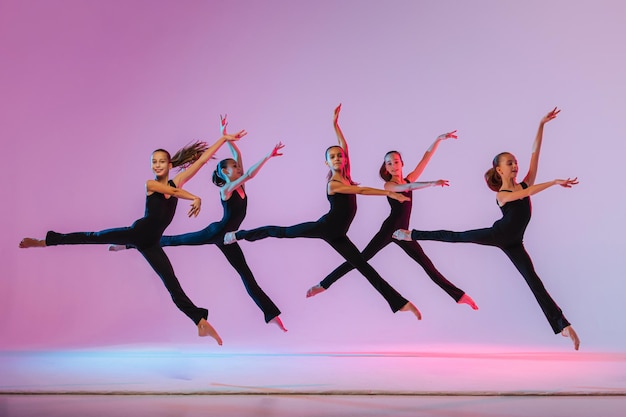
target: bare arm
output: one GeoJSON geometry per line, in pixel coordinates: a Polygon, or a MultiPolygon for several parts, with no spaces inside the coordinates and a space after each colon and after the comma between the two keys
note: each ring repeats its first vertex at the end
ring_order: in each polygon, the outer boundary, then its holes
{"type": "Polygon", "coordinates": [[[457,139],[456,130],[438,136],[431,146],[427,149],[422,158],[413,171],[407,175],[407,179],[411,182],[415,182],[419,178],[437,149],[441,141],[451,138],[453,139],[457,139]]]}
{"type": "Polygon", "coordinates": [[[146,183],[146,190],[148,195],[156,192],[174,197],[192,201],[191,207],[188,213],[188,217],[194,216],[195,218],[199,214],[201,205],[201,200],[200,198],[181,188],[178,188],[163,184],[155,180],[148,180],[146,183]]]}
{"type": "Polygon", "coordinates": [[[333,124],[337,137],[339,146],[343,149],[347,158],[348,156],[348,146],[344,136],[338,123],[338,120],[341,108],[341,104],[339,104],[334,111],[333,124]]]}
{"type": "Polygon", "coordinates": [[[354,185],[346,185],[338,181],[329,181],[329,194],[331,195],[339,193],[340,194],[358,194],[365,195],[386,196],[402,202],[411,200],[409,198],[396,192],[392,191],[367,187],[363,187],[354,185]]]}
{"type": "Polygon", "coordinates": [[[561,111],[555,107],[554,109],[541,119],[533,146],[532,151],[530,163],[528,172],[523,180],[527,185],[531,186],[535,183],[538,167],[539,159],[543,136],[544,125],[549,121],[555,118],[558,114],[561,111]]]}
{"type": "Polygon", "coordinates": [[[280,151],[284,146],[280,141],[266,156],[255,164],[247,171],[240,177],[234,181],[223,186],[220,191],[222,199],[227,200],[235,190],[254,177],[268,160],[274,157],[283,155],[280,151]]]}
{"type": "Polygon", "coordinates": [[[556,179],[552,181],[542,183],[533,185],[525,189],[512,192],[501,191],[497,193],[497,199],[499,206],[503,206],[509,202],[525,198],[538,193],[554,185],[559,185],[565,188],[570,188],[574,185],[578,184],[577,178],[569,179],[556,179]]]}
{"type": "Polygon", "coordinates": [[[246,130],[242,130],[233,135],[223,135],[200,156],[200,158],[187,168],[176,175],[173,180],[177,187],[183,187],[185,183],[195,176],[198,171],[206,164],[222,145],[226,142],[234,141],[238,140],[247,134],[246,130]]]}
{"type": "Polygon", "coordinates": [[[403,192],[411,190],[418,190],[431,187],[440,186],[442,187],[449,186],[449,181],[441,179],[436,181],[416,182],[412,182],[404,184],[398,184],[390,181],[385,183],[384,188],[389,191],[399,192],[403,192]]]}
{"type": "MultiPolygon", "coordinates": [[[[230,150],[234,160],[236,161],[239,166],[243,169],[242,155],[238,147],[234,141],[228,141],[227,144],[230,150]]],[[[222,136],[227,135],[227,127],[228,123],[227,120],[227,115],[220,115],[220,132],[222,136]]]]}

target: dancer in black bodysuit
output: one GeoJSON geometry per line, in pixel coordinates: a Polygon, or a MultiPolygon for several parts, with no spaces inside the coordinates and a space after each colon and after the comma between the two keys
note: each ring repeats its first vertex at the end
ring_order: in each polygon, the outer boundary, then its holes
{"type": "Polygon", "coordinates": [[[419,320],[422,316],[415,306],[404,298],[383,279],[366,261],[346,234],[356,212],[356,194],[389,196],[400,201],[405,201],[409,199],[398,193],[389,191],[357,186],[351,179],[347,144],[338,124],[338,120],[341,104],[334,111],[334,126],[340,146],[332,146],[326,150],[326,163],[330,169],[326,193],[330,204],[330,211],[315,222],[308,222],[289,227],[268,226],[250,230],[243,230],[227,233],[224,242],[228,244],[240,240],[254,241],[268,237],[285,238],[295,238],[299,237],[323,239],[352,265],[363,274],[374,287],[388,302],[393,312],[402,311],[411,311],[419,320]]]}
{"type": "MultiPolygon", "coordinates": [[[[391,213],[383,223],[379,231],[368,244],[362,252],[364,259],[369,260],[381,250],[393,241],[397,244],[413,259],[422,266],[430,278],[459,304],[469,304],[474,310],[478,309],[473,300],[460,289],[447,280],[435,267],[418,243],[414,241],[400,241],[392,239],[392,235],[395,230],[408,228],[412,206],[412,201],[400,202],[388,197],[388,201],[391,207],[391,213]]],[[[411,199],[413,190],[417,190],[432,186],[447,186],[449,181],[443,180],[424,182],[416,182],[426,167],[441,141],[450,138],[456,139],[456,131],[440,135],[425,153],[422,159],[413,171],[405,178],[402,173],[403,163],[400,153],[396,151],[391,151],[386,154],[382,165],[379,171],[381,178],[386,181],[385,190],[401,193],[411,199]]],[[[324,291],[340,278],[355,268],[348,262],[344,262],[318,284],[310,288],[307,292],[307,297],[311,297],[324,291]]]]}
{"type": "MultiPolygon", "coordinates": [[[[136,221],[129,227],[110,229],[97,232],[81,232],[65,234],[49,231],[44,240],[29,238],[24,238],[18,246],[22,248],[85,244],[105,244],[132,245],[141,253],[162,280],[176,306],[197,325],[199,336],[211,336],[221,345],[222,341],[215,329],[207,322],[208,310],[195,306],[182,289],[169,260],[159,244],[162,233],[170,223],[174,215],[178,198],[192,201],[188,216],[197,216],[201,206],[201,199],[181,188],[217,150],[226,140],[237,140],[246,134],[244,130],[232,136],[224,136],[203,152],[199,159],[196,155],[189,156],[185,150],[176,154],[181,158],[172,159],[167,151],[159,149],[152,153],[152,168],[156,179],[146,181],[146,208],[144,217],[136,221]],[[190,160],[198,159],[188,169],[177,174],[173,180],[169,180],[169,172],[172,167],[182,165],[190,160]]],[[[192,153],[196,153],[197,149],[191,149],[192,153]]]]}
{"type": "MultiPolygon", "coordinates": [[[[223,252],[229,262],[239,274],[249,295],[264,314],[265,323],[274,323],[285,332],[286,330],[279,316],[282,313],[257,283],[238,244],[224,245],[224,236],[225,232],[238,229],[245,217],[247,206],[247,197],[244,184],[255,176],[266,162],[273,157],[283,155],[279,152],[283,147],[282,143],[277,144],[266,156],[244,173],[241,154],[240,150],[233,141],[227,142],[234,158],[225,159],[219,162],[213,174],[213,182],[220,187],[221,202],[224,210],[222,220],[209,224],[204,230],[172,236],[163,236],[160,240],[161,247],[170,246],[214,244],[223,252]]],[[[129,247],[125,245],[112,245],[108,250],[119,251],[129,247]]],[[[226,136],[226,117],[221,119],[221,134],[226,136]]]]}
{"type": "Polygon", "coordinates": [[[527,282],[555,334],[559,332],[572,340],[575,349],[578,350],[580,341],[576,333],[558,306],[550,296],[535,271],[531,259],[523,246],[523,236],[531,216],[530,196],[542,191],[554,185],[560,185],[565,188],[570,188],[578,183],[577,179],[559,179],[534,185],[545,123],[555,118],[560,111],[555,108],[541,120],[534,144],[529,170],[523,181],[519,185],[516,181],[518,169],[517,161],[511,153],[505,152],[498,154],[493,161],[492,166],[485,175],[488,187],[497,193],[497,202],[504,216],[494,223],[492,227],[462,232],[454,232],[446,230],[431,231],[405,230],[401,229],[394,232],[393,238],[404,240],[429,240],[449,242],[465,242],[498,247],[506,254],[527,282]]]}

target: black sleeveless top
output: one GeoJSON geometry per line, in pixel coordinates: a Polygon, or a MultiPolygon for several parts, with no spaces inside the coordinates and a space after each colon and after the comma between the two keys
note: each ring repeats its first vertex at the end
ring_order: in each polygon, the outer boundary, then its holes
{"type": "Polygon", "coordinates": [[[221,200],[223,211],[223,217],[218,223],[219,227],[225,232],[236,230],[238,230],[246,215],[247,209],[247,194],[242,198],[239,193],[235,189],[228,200],[221,200]]]}
{"type": "MultiPolygon", "coordinates": [[[[140,230],[144,241],[158,240],[172,220],[176,210],[178,199],[172,195],[168,198],[163,194],[156,192],[146,196],[145,212],[144,217],[136,221],[133,225],[134,228],[140,230]]],[[[172,187],[176,188],[175,183],[170,179],[167,184],[172,187]]]]}
{"type": "MultiPolygon", "coordinates": [[[[494,223],[493,227],[498,232],[505,233],[511,238],[521,241],[527,226],[531,218],[531,204],[530,197],[524,197],[526,198],[508,202],[500,208],[503,214],[503,217],[494,223]]],[[[523,182],[520,184],[523,189],[529,188],[527,184],[523,182]]],[[[512,192],[508,190],[503,190],[501,191],[512,192]]]]}
{"type": "Polygon", "coordinates": [[[355,194],[346,194],[336,193],[332,195],[327,194],[327,198],[330,204],[330,211],[322,217],[317,221],[325,223],[334,234],[346,234],[356,214],[357,209],[356,196],[355,194]]]}
{"type": "MultiPolygon", "coordinates": [[[[409,191],[401,192],[401,194],[411,199],[410,201],[403,202],[387,197],[387,199],[391,207],[391,211],[389,215],[385,220],[381,228],[388,229],[393,229],[392,232],[398,229],[409,229],[409,225],[412,208],[412,194],[413,194],[412,190],[407,190],[409,191]]],[[[410,182],[407,178],[405,181],[410,182]]]]}

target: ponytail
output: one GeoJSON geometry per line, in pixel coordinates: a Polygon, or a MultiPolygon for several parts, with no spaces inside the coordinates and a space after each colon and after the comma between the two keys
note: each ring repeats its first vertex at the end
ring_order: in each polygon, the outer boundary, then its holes
{"type": "Polygon", "coordinates": [[[502,179],[500,175],[496,170],[496,168],[499,164],[501,157],[505,155],[509,155],[509,152],[502,152],[495,156],[492,162],[492,167],[485,173],[484,177],[487,184],[488,188],[495,192],[499,192],[502,186],[502,179]]]}
{"type": "Polygon", "coordinates": [[[174,155],[170,160],[172,167],[175,167],[179,169],[184,169],[188,167],[198,160],[203,153],[208,149],[208,143],[201,141],[196,141],[196,142],[189,144],[177,151],[174,155]]]}

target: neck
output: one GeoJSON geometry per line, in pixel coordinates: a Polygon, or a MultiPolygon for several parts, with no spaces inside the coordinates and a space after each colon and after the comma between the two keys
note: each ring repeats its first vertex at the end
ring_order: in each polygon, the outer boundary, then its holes
{"type": "Polygon", "coordinates": [[[155,176],[155,180],[161,183],[166,184],[167,184],[169,180],[169,176],[168,175],[164,175],[162,176],[155,176]]]}
{"type": "Polygon", "coordinates": [[[402,173],[400,173],[396,175],[392,175],[392,177],[390,180],[390,181],[396,183],[401,184],[405,181],[404,180],[402,173]]]}
{"type": "Polygon", "coordinates": [[[508,179],[503,181],[501,189],[510,189],[515,188],[516,184],[517,184],[515,179],[514,178],[510,178],[508,179]]]}

